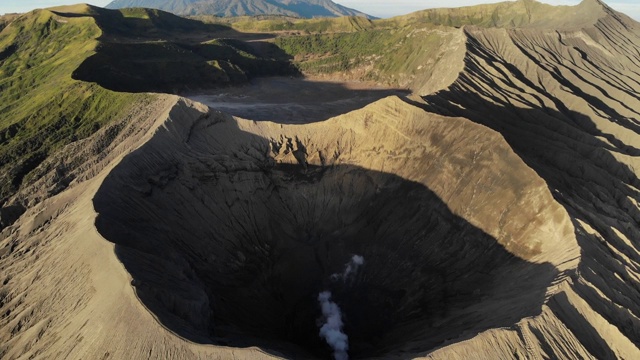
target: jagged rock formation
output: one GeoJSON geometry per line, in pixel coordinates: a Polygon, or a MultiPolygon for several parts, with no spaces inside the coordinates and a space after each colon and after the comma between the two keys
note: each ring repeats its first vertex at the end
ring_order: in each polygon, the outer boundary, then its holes
{"type": "Polygon", "coordinates": [[[265,0],[180,0],[114,0],[105,7],[112,9],[139,7],[159,9],[182,15],[205,15],[228,16],[275,15],[280,15],[305,18],[324,17],[355,16],[371,17],[361,12],[338,4],[330,0],[275,0],[271,1],[265,0]]]}
{"type": "MultiPolygon", "coordinates": [[[[444,81],[432,69],[408,82],[419,96],[406,99],[391,96],[355,111],[323,121],[295,124],[240,119],[177,96],[158,95],[141,102],[130,118],[67,147],[42,168],[41,186],[61,167],[76,162],[74,177],[66,190],[31,207],[0,235],[0,358],[29,358],[302,358],[329,357],[330,351],[317,335],[317,292],[329,288],[345,312],[345,330],[352,340],[350,354],[356,358],[620,358],[640,358],[640,180],[640,113],[640,25],[596,0],[586,0],[578,6],[555,9],[565,15],[562,27],[550,20],[521,22],[464,25],[457,29],[435,27],[425,31],[442,31],[458,48],[438,53],[447,57],[421,64],[456,71],[444,81]],[[352,283],[336,283],[329,280],[355,252],[367,261],[352,283]]],[[[512,6],[539,6],[526,0],[512,6]]]]}

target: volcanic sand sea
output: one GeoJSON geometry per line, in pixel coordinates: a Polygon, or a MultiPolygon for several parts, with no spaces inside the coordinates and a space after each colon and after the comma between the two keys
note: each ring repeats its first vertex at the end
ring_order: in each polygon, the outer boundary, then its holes
{"type": "Polygon", "coordinates": [[[385,97],[395,95],[403,97],[410,94],[409,90],[383,87],[370,82],[350,81],[334,81],[280,77],[253,79],[248,85],[239,87],[231,87],[200,93],[187,93],[181,94],[187,98],[205,104],[217,110],[242,118],[261,121],[266,120],[282,123],[305,123],[324,120],[358,109],[385,97]]]}

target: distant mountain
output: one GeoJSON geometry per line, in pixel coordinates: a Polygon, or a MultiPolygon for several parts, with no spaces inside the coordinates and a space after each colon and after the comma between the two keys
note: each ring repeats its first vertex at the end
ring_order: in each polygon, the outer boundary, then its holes
{"type": "Polygon", "coordinates": [[[306,18],[321,17],[357,16],[373,17],[356,10],[345,7],[328,0],[114,0],[105,7],[111,9],[142,7],[159,9],[181,15],[249,16],[254,15],[281,15],[306,18]]]}

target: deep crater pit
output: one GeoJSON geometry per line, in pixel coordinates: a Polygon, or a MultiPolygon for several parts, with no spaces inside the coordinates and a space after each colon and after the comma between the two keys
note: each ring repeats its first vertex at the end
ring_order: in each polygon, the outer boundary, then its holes
{"type": "Polygon", "coordinates": [[[318,166],[302,161],[281,162],[274,154],[297,150],[275,149],[272,140],[211,121],[202,131],[192,131],[186,140],[176,141],[171,128],[161,131],[140,149],[126,157],[107,178],[93,201],[99,216],[95,224],[103,236],[116,244],[116,253],[130,273],[138,296],[166,327],[192,341],[236,347],[257,346],[267,352],[290,358],[332,358],[332,350],[318,333],[323,319],[317,296],[327,290],[341,310],[351,358],[388,357],[425,353],[439,346],[465,338],[492,327],[509,327],[523,317],[538,314],[548,284],[556,273],[553,265],[531,263],[509,253],[497,240],[454,213],[435,193],[424,185],[390,173],[365,169],[352,160],[349,164],[330,163],[339,151],[326,150],[318,166]],[[345,281],[331,274],[342,273],[353,255],[363,256],[365,263],[345,281]]]}

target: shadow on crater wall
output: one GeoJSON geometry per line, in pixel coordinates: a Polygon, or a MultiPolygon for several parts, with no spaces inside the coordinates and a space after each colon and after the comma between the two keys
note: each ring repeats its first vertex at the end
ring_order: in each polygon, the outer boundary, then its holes
{"type": "MultiPolygon", "coordinates": [[[[316,297],[320,291],[330,289],[343,312],[352,357],[406,355],[428,351],[448,341],[456,341],[493,327],[509,327],[522,318],[538,314],[545,299],[546,287],[557,272],[550,264],[534,264],[515,257],[490,236],[454,214],[428,187],[391,174],[365,169],[352,164],[323,167],[277,164],[269,157],[257,155],[253,161],[240,160],[231,154],[202,153],[203,148],[166,149],[169,131],[163,129],[149,143],[130,155],[109,175],[94,198],[97,230],[116,245],[116,253],[130,273],[139,298],[170,330],[192,341],[238,347],[258,346],[272,353],[296,358],[329,357],[331,351],[318,335],[319,308],[316,297]],[[352,283],[332,282],[329,275],[340,271],[353,254],[363,255],[365,264],[352,283]]],[[[268,140],[237,130],[237,135],[259,154],[268,154],[268,140]]]]}

